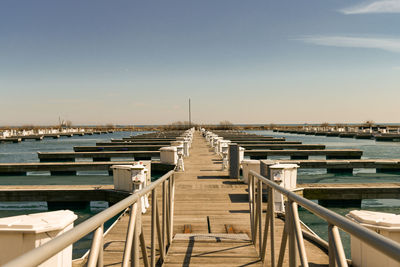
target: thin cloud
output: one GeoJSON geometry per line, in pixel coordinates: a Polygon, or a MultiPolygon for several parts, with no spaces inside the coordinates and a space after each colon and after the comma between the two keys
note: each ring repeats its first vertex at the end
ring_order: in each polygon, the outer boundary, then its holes
{"type": "Polygon", "coordinates": [[[340,10],[342,13],[347,15],[354,14],[358,14],[379,13],[400,13],[400,0],[380,0],[382,1],[367,2],[340,10]]]}
{"type": "Polygon", "coordinates": [[[400,39],[380,38],[360,37],[338,36],[308,36],[310,37],[305,37],[298,40],[308,43],[317,45],[338,47],[361,48],[367,48],[378,49],[387,51],[391,52],[400,53],[400,39]]]}

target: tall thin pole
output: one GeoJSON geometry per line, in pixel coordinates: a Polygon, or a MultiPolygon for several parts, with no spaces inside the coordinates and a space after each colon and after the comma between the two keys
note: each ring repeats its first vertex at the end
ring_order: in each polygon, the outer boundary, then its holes
{"type": "Polygon", "coordinates": [[[191,100],[189,97],[189,127],[191,127],[191,100]]]}

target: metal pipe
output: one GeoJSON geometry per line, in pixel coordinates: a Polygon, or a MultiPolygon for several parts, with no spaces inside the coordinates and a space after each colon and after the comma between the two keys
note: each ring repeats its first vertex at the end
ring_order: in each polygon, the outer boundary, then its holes
{"type": "Polygon", "coordinates": [[[101,241],[102,239],[103,232],[101,227],[98,227],[95,232],[94,235],[91,246],[91,248],[87,265],[89,267],[95,267],[97,264],[99,253],[100,247],[102,243],[101,241]]]}
{"type": "Polygon", "coordinates": [[[131,206],[130,210],[130,214],[126,238],[123,257],[122,266],[124,267],[128,267],[132,245],[134,232],[135,225],[136,221],[137,203],[136,203],[131,206]]]}
{"type": "Polygon", "coordinates": [[[175,174],[173,174],[170,181],[172,182],[171,191],[171,196],[170,215],[170,244],[172,244],[173,232],[174,213],[174,202],[175,184],[175,174]]]}
{"type": "Polygon", "coordinates": [[[142,210],[141,201],[139,201],[137,207],[138,205],[138,212],[136,212],[136,221],[134,229],[133,242],[132,248],[131,251],[131,266],[134,267],[139,267],[139,237],[141,229],[141,212],[142,210]]]}
{"type": "Polygon", "coordinates": [[[151,258],[150,265],[151,267],[155,267],[156,262],[155,259],[156,254],[155,243],[156,239],[155,235],[156,227],[156,189],[153,189],[152,192],[152,200],[151,219],[151,258]]]}
{"type": "Polygon", "coordinates": [[[167,222],[166,229],[167,233],[165,234],[167,235],[166,238],[169,246],[171,245],[170,238],[171,235],[170,230],[170,223],[171,199],[171,179],[169,179],[167,185],[167,202],[166,219],[166,224],[167,222]]]}
{"type": "Polygon", "coordinates": [[[270,206],[271,208],[270,193],[271,189],[269,187],[268,190],[268,198],[267,209],[265,219],[264,235],[262,243],[263,245],[261,253],[261,259],[264,263],[266,254],[268,237],[269,224],[270,220],[271,212],[270,206]]]}
{"type": "Polygon", "coordinates": [[[308,262],[302,233],[301,229],[301,225],[300,225],[297,207],[297,203],[296,202],[292,202],[290,203],[291,207],[290,207],[292,222],[293,226],[296,237],[298,250],[299,252],[301,263],[303,267],[309,267],[308,262]]]}
{"type": "Polygon", "coordinates": [[[148,257],[147,250],[145,242],[143,226],[143,224],[141,224],[141,227],[140,242],[142,254],[144,265],[145,267],[149,267],[148,257]]]}
{"type": "Polygon", "coordinates": [[[329,246],[328,249],[329,263],[329,267],[336,267],[335,252],[334,242],[332,233],[331,229],[333,226],[334,225],[330,224],[328,226],[328,242],[329,246]]]}
{"type": "Polygon", "coordinates": [[[259,246],[259,254],[261,257],[262,249],[262,181],[260,180],[258,180],[257,185],[257,191],[258,191],[257,195],[258,217],[258,228],[259,236],[258,234],[259,246]]]}
{"type": "Polygon", "coordinates": [[[101,227],[101,231],[102,233],[100,242],[100,246],[101,250],[100,248],[98,258],[97,264],[97,267],[103,267],[104,265],[104,224],[102,224],[101,227]]]}
{"type": "Polygon", "coordinates": [[[293,219],[291,210],[292,206],[291,206],[290,202],[286,201],[285,204],[285,209],[286,216],[285,220],[288,220],[288,226],[287,230],[288,230],[289,250],[289,267],[297,267],[297,255],[296,244],[293,219]]]}
{"type": "Polygon", "coordinates": [[[252,185],[252,181],[254,178],[254,176],[253,175],[249,175],[248,191],[249,199],[249,204],[250,222],[250,227],[252,243],[255,244],[254,235],[254,214],[253,216],[254,211],[253,202],[252,185]]]}
{"type": "Polygon", "coordinates": [[[167,196],[167,192],[166,186],[167,186],[166,182],[163,183],[162,194],[162,234],[163,252],[165,256],[166,250],[166,228],[167,225],[166,220],[167,200],[166,198],[167,196]]]}
{"type": "Polygon", "coordinates": [[[170,171],[157,180],[138,192],[131,195],[105,210],[92,217],[65,233],[57,237],[43,245],[20,256],[3,265],[5,267],[14,267],[25,266],[27,267],[39,265],[56,254],[60,251],[87,235],[89,233],[93,231],[101,225],[121,212],[140,199],[140,197],[149,192],[154,188],[160,185],[165,180],[175,173],[174,171],[170,171]]]}
{"type": "Polygon", "coordinates": [[[275,214],[274,195],[274,191],[275,190],[271,189],[271,194],[270,198],[271,204],[271,214],[270,221],[271,219],[270,226],[271,250],[271,267],[275,267],[275,214]]]}
{"type": "Polygon", "coordinates": [[[348,267],[347,263],[346,258],[342,244],[339,232],[337,227],[333,225],[329,225],[329,238],[332,238],[332,243],[334,248],[335,256],[335,260],[338,267],[348,267]]]}
{"type": "Polygon", "coordinates": [[[163,262],[165,258],[164,245],[162,238],[162,232],[160,220],[158,203],[156,201],[156,225],[158,241],[160,254],[161,261],[163,262]]]}
{"type": "Polygon", "coordinates": [[[376,249],[386,255],[397,261],[400,261],[400,244],[394,241],[384,237],[372,231],[353,222],[348,219],[333,212],[286,189],[278,185],[253,171],[250,171],[253,175],[262,180],[264,184],[271,187],[284,195],[289,199],[296,202],[301,206],[317,216],[338,227],[376,249]]]}
{"type": "Polygon", "coordinates": [[[278,260],[277,267],[282,267],[285,253],[288,236],[287,231],[288,233],[288,222],[289,221],[285,220],[283,232],[279,254],[278,260]]]}

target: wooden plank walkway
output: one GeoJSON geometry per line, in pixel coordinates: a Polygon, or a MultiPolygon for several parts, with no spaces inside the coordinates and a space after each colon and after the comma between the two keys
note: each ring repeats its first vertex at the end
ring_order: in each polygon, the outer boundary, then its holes
{"type": "MultiPolygon", "coordinates": [[[[221,171],[221,158],[214,154],[200,134],[196,132],[194,136],[190,157],[185,158],[185,172],[176,173],[176,179],[174,225],[174,239],[169,249],[163,266],[261,266],[255,246],[249,241],[250,229],[249,209],[247,191],[247,185],[229,178],[227,171],[221,171]]],[[[120,266],[121,264],[127,225],[129,216],[123,216],[105,238],[105,245],[104,260],[105,266],[120,266]]],[[[327,256],[317,247],[306,241],[307,252],[310,262],[317,266],[325,266],[328,261],[327,256]]],[[[150,247],[150,209],[142,218],[147,249],[150,247]]],[[[275,227],[276,233],[275,247],[279,249],[284,223],[277,218],[275,227]]],[[[288,261],[286,252],[284,264],[286,266],[288,261]]],[[[280,252],[276,251],[276,259],[280,252]]]]}

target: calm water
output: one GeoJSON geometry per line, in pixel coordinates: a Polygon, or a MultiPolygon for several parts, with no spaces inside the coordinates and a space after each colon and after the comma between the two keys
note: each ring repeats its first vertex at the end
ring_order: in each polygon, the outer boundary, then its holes
{"type": "MultiPolygon", "coordinates": [[[[400,158],[400,142],[377,142],[373,140],[369,140],[345,138],[334,137],[316,136],[301,135],[281,133],[275,133],[271,131],[247,131],[249,132],[267,136],[284,137],[289,141],[300,141],[305,144],[325,144],[327,149],[359,149],[364,152],[362,158],[366,159],[371,158],[400,158]]],[[[400,174],[387,174],[375,173],[375,169],[355,169],[353,175],[345,174],[327,174],[325,170],[299,170],[298,175],[298,183],[356,183],[377,182],[381,183],[386,182],[400,182],[400,174]]],[[[362,201],[361,209],[367,210],[400,214],[400,199],[369,199],[362,201]]],[[[299,209],[300,219],[313,229],[321,237],[327,240],[327,224],[321,219],[303,209],[299,209]]],[[[341,234],[347,256],[350,257],[350,238],[348,234],[341,232],[341,234]]],[[[346,215],[347,213],[356,208],[337,207],[339,208],[329,208],[341,215],[346,215]]],[[[323,158],[325,157],[309,157],[312,159],[323,158]]],[[[281,157],[279,158],[289,159],[289,157],[281,157]]]]}
{"type": "MultiPolygon", "coordinates": [[[[73,151],[73,146],[93,146],[98,142],[106,142],[112,139],[118,139],[144,133],[145,132],[115,132],[115,133],[96,135],[74,136],[69,138],[65,137],[57,139],[44,139],[40,141],[30,140],[15,144],[13,143],[0,144],[0,162],[39,162],[37,155],[38,151],[46,152],[65,151],[73,151]]],[[[113,178],[105,172],[100,171],[98,172],[78,172],[78,176],[51,176],[45,172],[28,173],[28,176],[0,176],[0,185],[55,185],[78,184],[113,184],[113,178]]],[[[0,202],[0,217],[5,217],[33,213],[44,212],[48,211],[47,202],[0,202]]],[[[92,201],[89,209],[78,209],[72,210],[78,215],[78,219],[75,221],[75,225],[100,212],[108,207],[108,203],[101,201],[92,201]]],[[[91,234],[74,244],[73,253],[74,259],[81,256],[90,248],[91,234]]],[[[106,228],[110,226],[113,220],[110,220],[105,226],[106,228]]],[[[123,160],[121,157],[116,160],[123,160]]]]}
{"type": "MultiPolygon", "coordinates": [[[[106,142],[112,138],[118,139],[132,135],[141,134],[134,132],[117,132],[117,133],[87,136],[76,136],[69,138],[63,137],[59,139],[45,139],[41,141],[26,141],[16,144],[0,144],[0,162],[38,162],[37,151],[73,151],[73,146],[88,146],[93,145],[97,142],[106,142]]],[[[338,149],[352,148],[364,150],[363,158],[400,158],[400,143],[392,143],[376,142],[372,140],[364,140],[333,137],[310,136],[278,133],[270,131],[250,131],[256,134],[279,137],[284,137],[290,141],[300,141],[306,144],[325,144],[327,148],[338,149]]],[[[0,176],[0,185],[45,184],[112,184],[112,177],[103,172],[80,172],[78,176],[50,176],[45,173],[31,173],[27,176],[0,176]]],[[[376,174],[374,170],[362,169],[354,171],[353,175],[326,174],[326,170],[299,170],[298,177],[298,183],[346,183],[369,182],[395,182],[400,181],[400,174],[376,174]]],[[[47,202],[20,202],[16,203],[6,202],[0,202],[0,217],[4,217],[36,212],[47,212],[47,202]]],[[[362,200],[362,209],[400,214],[400,200],[395,199],[383,200],[362,200]]],[[[300,218],[323,238],[327,240],[327,225],[320,219],[304,210],[300,209],[300,218]]],[[[108,206],[106,202],[92,202],[90,208],[85,210],[74,210],[79,217],[76,224],[103,210],[108,206]]],[[[74,257],[80,257],[90,246],[90,235],[74,245],[74,257]]],[[[353,209],[345,208],[330,208],[343,216],[353,209]]],[[[349,238],[347,234],[342,234],[345,247],[349,258],[349,238]]]]}

